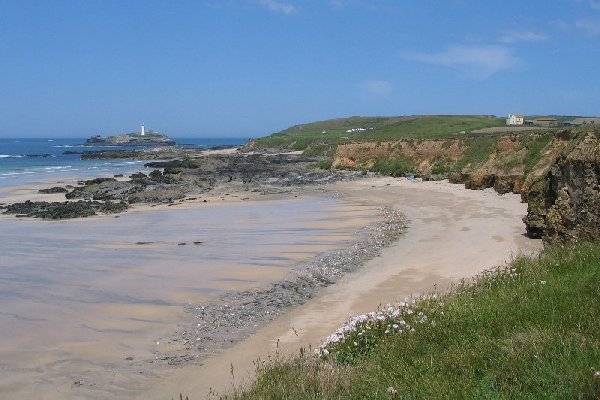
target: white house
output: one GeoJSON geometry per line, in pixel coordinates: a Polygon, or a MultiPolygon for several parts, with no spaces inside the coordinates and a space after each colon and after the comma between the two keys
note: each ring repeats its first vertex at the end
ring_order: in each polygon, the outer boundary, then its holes
{"type": "Polygon", "coordinates": [[[523,125],[524,121],[524,116],[519,114],[509,114],[506,119],[506,125],[523,125]]]}

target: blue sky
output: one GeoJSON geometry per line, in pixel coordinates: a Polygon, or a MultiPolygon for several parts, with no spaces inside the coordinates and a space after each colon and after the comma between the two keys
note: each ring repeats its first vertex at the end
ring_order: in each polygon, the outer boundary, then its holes
{"type": "Polygon", "coordinates": [[[106,135],[135,130],[143,120],[147,127],[178,137],[253,137],[265,135],[298,123],[355,115],[469,114],[505,114],[509,112],[532,114],[600,115],[600,0],[497,1],[443,0],[176,0],[118,0],[54,1],[0,0],[0,137],[80,137],[98,133],[106,135]]]}

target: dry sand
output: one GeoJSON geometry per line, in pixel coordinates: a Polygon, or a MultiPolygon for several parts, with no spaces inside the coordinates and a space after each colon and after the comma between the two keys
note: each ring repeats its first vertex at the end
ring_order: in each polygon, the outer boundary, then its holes
{"type": "Polygon", "coordinates": [[[211,389],[218,392],[230,389],[233,385],[248,384],[253,378],[255,360],[272,357],[277,353],[297,353],[300,348],[317,347],[322,339],[353,315],[377,309],[378,305],[395,302],[413,294],[417,294],[437,288],[442,289],[462,278],[470,277],[483,270],[505,263],[515,254],[540,251],[541,241],[528,239],[524,236],[525,228],[521,220],[526,212],[526,204],[522,204],[518,195],[509,194],[500,196],[491,190],[472,191],[444,182],[421,182],[392,178],[377,178],[357,182],[341,183],[328,188],[333,191],[338,191],[348,198],[376,205],[388,205],[403,211],[410,221],[407,234],[358,271],[347,275],[334,285],[324,289],[313,299],[304,305],[292,310],[248,339],[205,361],[204,365],[175,369],[138,397],[145,399],[171,399],[182,393],[193,399],[204,399],[211,389]]]}

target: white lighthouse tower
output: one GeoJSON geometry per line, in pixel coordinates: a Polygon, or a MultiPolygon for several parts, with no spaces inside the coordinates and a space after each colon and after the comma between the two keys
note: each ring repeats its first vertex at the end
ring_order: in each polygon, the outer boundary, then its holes
{"type": "Polygon", "coordinates": [[[144,136],[145,134],[145,130],[144,123],[142,123],[141,126],[141,136],[144,136]]]}

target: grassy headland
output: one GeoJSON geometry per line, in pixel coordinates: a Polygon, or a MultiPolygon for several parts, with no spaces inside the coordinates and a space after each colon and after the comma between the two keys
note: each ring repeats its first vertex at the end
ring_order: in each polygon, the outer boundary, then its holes
{"type": "Polygon", "coordinates": [[[510,176],[513,181],[518,177],[519,182],[510,184],[508,190],[518,191],[520,185],[533,170],[544,154],[552,156],[558,152],[558,148],[551,151],[554,145],[556,129],[525,127],[529,130],[514,131],[521,128],[506,127],[504,120],[490,116],[433,115],[429,116],[388,117],[354,117],[322,121],[294,126],[275,134],[249,142],[249,148],[272,148],[301,151],[310,156],[323,156],[324,160],[317,166],[324,168],[355,169],[395,176],[414,174],[425,177],[446,178],[452,174],[465,175],[455,180],[465,182],[467,176],[476,176],[473,187],[481,186],[477,180],[493,181],[490,176],[510,176]]]}
{"type": "Polygon", "coordinates": [[[596,399],[600,394],[600,250],[600,245],[580,244],[562,248],[548,248],[538,257],[517,259],[505,268],[481,275],[472,282],[458,286],[448,294],[427,296],[419,300],[384,308],[378,312],[359,317],[330,337],[328,345],[320,349],[321,358],[305,353],[294,359],[273,361],[259,366],[256,382],[250,388],[228,395],[233,399],[265,399],[464,398],[567,398],[596,399]]]}
{"type": "Polygon", "coordinates": [[[304,151],[306,155],[316,155],[333,156],[338,144],[352,142],[379,141],[388,141],[406,138],[428,138],[455,137],[468,134],[474,130],[504,125],[504,120],[490,116],[447,116],[438,115],[434,116],[378,117],[352,117],[315,122],[306,124],[296,125],[269,136],[252,141],[251,146],[258,148],[273,148],[304,151]]]}

